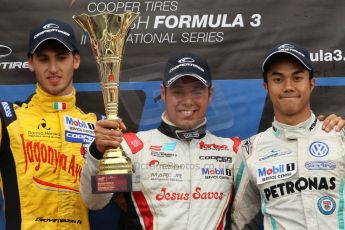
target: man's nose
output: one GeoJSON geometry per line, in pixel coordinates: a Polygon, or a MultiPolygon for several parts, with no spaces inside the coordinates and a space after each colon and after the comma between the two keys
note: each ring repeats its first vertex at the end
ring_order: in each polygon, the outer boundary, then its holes
{"type": "Polygon", "coordinates": [[[56,61],[53,60],[49,62],[48,70],[52,73],[56,73],[58,69],[56,61]]]}
{"type": "Polygon", "coordinates": [[[284,83],[284,91],[289,91],[294,90],[294,85],[292,79],[288,78],[287,78],[284,83]]]}
{"type": "Polygon", "coordinates": [[[183,100],[186,106],[187,105],[192,105],[193,103],[193,94],[190,92],[186,92],[184,95],[184,100],[183,100]]]}

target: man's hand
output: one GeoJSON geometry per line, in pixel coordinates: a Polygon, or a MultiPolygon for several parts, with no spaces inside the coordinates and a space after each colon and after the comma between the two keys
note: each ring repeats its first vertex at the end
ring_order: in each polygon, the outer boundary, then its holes
{"type": "Polygon", "coordinates": [[[327,132],[331,131],[333,129],[338,132],[343,128],[344,128],[345,124],[345,120],[338,116],[334,114],[332,114],[326,117],[323,115],[319,115],[318,118],[319,120],[324,122],[322,128],[327,132]]]}
{"type": "Polygon", "coordinates": [[[100,120],[96,122],[95,130],[95,143],[98,151],[102,153],[104,153],[107,149],[119,147],[122,141],[122,130],[126,130],[126,128],[123,122],[108,120],[100,120]]]}

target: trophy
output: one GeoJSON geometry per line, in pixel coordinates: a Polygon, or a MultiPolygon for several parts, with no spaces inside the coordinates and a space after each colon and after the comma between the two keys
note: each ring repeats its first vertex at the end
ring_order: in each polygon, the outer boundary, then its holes
{"type": "MultiPolygon", "coordinates": [[[[139,13],[131,12],[126,12],[122,14],[103,13],[95,15],[82,14],[78,16],[73,16],[73,18],[84,31],[88,32],[91,42],[92,50],[96,60],[101,86],[106,116],[108,120],[121,120],[118,116],[119,94],[119,77],[122,58],[127,35],[131,25],[139,15],[139,13]]],[[[117,147],[119,148],[106,150],[99,164],[99,171],[97,175],[92,177],[92,189],[93,193],[115,192],[128,191],[132,191],[132,172],[133,172],[131,160],[125,154],[121,147],[117,147]]]]}

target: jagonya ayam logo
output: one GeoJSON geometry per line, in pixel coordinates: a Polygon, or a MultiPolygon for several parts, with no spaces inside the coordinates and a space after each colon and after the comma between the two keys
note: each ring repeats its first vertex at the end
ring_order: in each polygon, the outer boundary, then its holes
{"type": "Polygon", "coordinates": [[[3,45],[0,44],[0,58],[3,58],[9,56],[12,52],[12,50],[9,46],[3,45]]]}

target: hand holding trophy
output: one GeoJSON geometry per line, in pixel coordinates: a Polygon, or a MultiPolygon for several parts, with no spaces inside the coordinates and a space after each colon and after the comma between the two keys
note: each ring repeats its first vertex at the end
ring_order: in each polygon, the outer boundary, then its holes
{"type": "MultiPolygon", "coordinates": [[[[126,12],[122,14],[103,13],[95,15],[89,15],[83,14],[72,17],[83,30],[89,33],[92,49],[96,60],[101,86],[106,116],[108,120],[121,120],[118,116],[119,94],[119,76],[123,52],[128,32],[131,25],[139,15],[139,13],[131,12],[126,12]]],[[[132,191],[132,172],[133,172],[131,160],[127,157],[122,149],[118,147],[119,148],[106,150],[99,165],[99,171],[97,176],[92,177],[92,188],[94,193],[130,191],[132,191]]]]}

